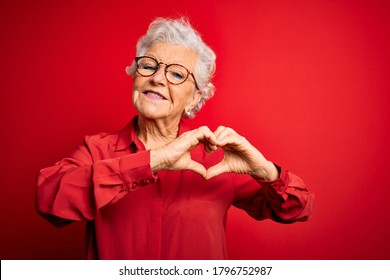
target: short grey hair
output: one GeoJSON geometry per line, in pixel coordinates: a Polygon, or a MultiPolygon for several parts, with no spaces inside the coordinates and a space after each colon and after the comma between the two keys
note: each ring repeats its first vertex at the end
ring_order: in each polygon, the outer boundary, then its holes
{"type": "MultiPolygon", "coordinates": [[[[141,56],[145,55],[147,51],[154,43],[161,42],[184,46],[189,48],[195,52],[198,56],[198,60],[193,73],[197,83],[198,88],[202,95],[199,102],[191,111],[186,114],[183,114],[183,117],[191,118],[195,117],[196,113],[203,107],[206,101],[213,97],[215,91],[215,87],[211,81],[216,69],[216,56],[213,50],[204,43],[199,33],[193,28],[189,22],[189,20],[183,17],[178,19],[156,18],[149,26],[147,33],[140,38],[136,46],[136,56],[141,56]]],[[[126,72],[130,75],[134,76],[136,72],[136,65],[134,60],[130,67],[126,67],[126,72]]]]}

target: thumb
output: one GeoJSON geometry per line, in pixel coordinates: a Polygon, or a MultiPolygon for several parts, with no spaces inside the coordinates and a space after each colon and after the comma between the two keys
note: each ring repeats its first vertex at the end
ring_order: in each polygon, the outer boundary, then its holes
{"type": "Polygon", "coordinates": [[[229,170],[228,165],[224,162],[223,161],[213,166],[208,169],[207,170],[206,177],[205,177],[207,180],[219,175],[223,173],[229,172],[229,170]]]}
{"type": "Polygon", "coordinates": [[[201,164],[192,160],[191,160],[188,165],[186,169],[189,170],[194,171],[194,172],[199,174],[205,178],[206,176],[207,171],[206,171],[205,167],[201,164]]]}

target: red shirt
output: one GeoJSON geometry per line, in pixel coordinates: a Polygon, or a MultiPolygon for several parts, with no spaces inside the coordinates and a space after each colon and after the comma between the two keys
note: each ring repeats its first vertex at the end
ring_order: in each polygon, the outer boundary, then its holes
{"type": "MultiPolygon", "coordinates": [[[[228,208],[232,205],[245,210],[249,215],[258,220],[269,219],[284,223],[307,220],[311,213],[313,200],[313,195],[301,179],[290,172],[280,168],[280,178],[273,182],[265,182],[255,179],[250,176],[230,173],[220,175],[209,180],[191,171],[163,171],[153,174],[150,165],[150,151],[145,150],[143,143],[137,138],[134,124],[137,120],[136,116],[129,124],[118,133],[87,136],[84,145],[79,146],[69,157],[65,158],[51,167],[45,168],[39,172],[37,188],[37,211],[56,226],[62,226],[74,221],[87,220],[87,258],[94,259],[227,259],[227,252],[225,230],[228,208]]],[[[207,168],[221,161],[224,152],[220,149],[213,153],[207,153],[201,145],[190,152],[193,159],[201,163],[207,168]]],[[[179,134],[189,130],[183,120],[180,124],[179,134]]]]}

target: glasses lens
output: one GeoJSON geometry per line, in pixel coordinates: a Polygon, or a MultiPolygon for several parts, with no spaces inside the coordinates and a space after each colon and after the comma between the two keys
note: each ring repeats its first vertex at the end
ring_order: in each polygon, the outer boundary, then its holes
{"type": "Polygon", "coordinates": [[[155,60],[151,58],[147,57],[141,57],[137,62],[137,71],[140,75],[145,76],[150,76],[154,74],[157,71],[158,67],[158,62],[155,60]]]}
{"type": "Polygon", "coordinates": [[[188,75],[188,71],[184,67],[180,65],[172,64],[173,65],[169,65],[166,69],[166,76],[169,82],[173,84],[180,84],[182,83],[187,79],[188,75]]]}

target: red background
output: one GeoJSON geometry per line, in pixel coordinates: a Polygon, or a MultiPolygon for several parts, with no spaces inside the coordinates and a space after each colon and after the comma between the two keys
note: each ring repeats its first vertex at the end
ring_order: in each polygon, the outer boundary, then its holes
{"type": "Polygon", "coordinates": [[[142,1],[38,1],[22,1],[9,0],[1,2],[0,13],[1,42],[0,97],[1,144],[3,155],[1,159],[1,226],[0,259],[82,259],[83,223],[77,223],[63,229],[55,229],[36,214],[34,206],[35,178],[39,169],[50,165],[63,157],[88,134],[119,129],[135,114],[131,101],[132,80],[123,71],[134,56],[136,41],[146,30],[149,23],[157,16],[187,15],[206,41],[217,52],[216,95],[192,122],[193,126],[206,124],[213,130],[219,125],[230,126],[249,139],[271,160],[299,174],[317,195],[313,218],[309,222],[286,225],[251,220],[242,210],[231,209],[227,232],[230,257],[234,259],[390,259],[389,179],[389,72],[390,59],[389,1],[244,1],[142,1]]]}

